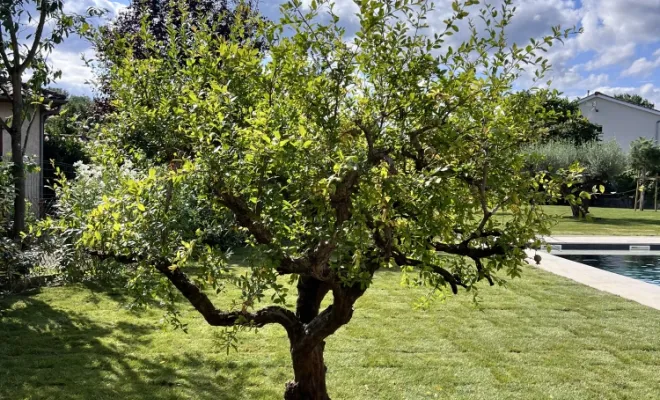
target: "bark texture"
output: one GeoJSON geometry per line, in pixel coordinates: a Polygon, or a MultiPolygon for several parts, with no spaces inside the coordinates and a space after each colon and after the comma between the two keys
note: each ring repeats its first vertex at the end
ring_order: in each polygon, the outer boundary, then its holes
{"type": "Polygon", "coordinates": [[[292,358],[294,373],[294,381],[288,382],[286,385],[284,397],[285,400],[329,400],[330,398],[327,392],[326,382],[325,378],[327,369],[324,363],[323,355],[325,344],[323,341],[310,351],[306,352],[292,352],[292,358]]]}

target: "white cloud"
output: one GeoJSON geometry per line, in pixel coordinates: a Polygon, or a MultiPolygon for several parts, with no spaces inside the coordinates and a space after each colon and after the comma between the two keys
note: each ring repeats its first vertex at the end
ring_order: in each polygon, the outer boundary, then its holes
{"type": "Polygon", "coordinates": [[[604,48],[599,54],[597,58],[585,64],[585,69],[589,71],[599,69],[608,66],[618,64],[631,58],[635,53],[635,43],[630,42],[623,45],[615,45],[611,47],[604,48]]]}
{"type": "MultiPolygon", "coordinates": [[[[55,47],[51,54],[48,55],[48,60],[55,69],[62,71],[62,77],[52,85],[56,87],[61,87],[73,94],[91,94],[92,88],[86,83],[94,79],[92,71],[85,64],[82,59],[83,55],[88,59],[93,58],[94,53],[89,42],[75,35],[71,35],[60,44],[55,47]]],[[[113,18],[127,6],[117,1],[103,0],[65,0],[64,11],[70,14],[85,14],[90,7],[100,8],[106,10],[107,14],[101,19],[96,18],[89,21],[94,25],[102,24],[113,18]]]]}
{"type": "Polygon", "coordinates": [[[53,86],[64,88],[72,94],[77,95],[86,94],[90,94],[92,90],[88,83],[92,81],[94,77],[92,70],[86,66],[82,58],[83,56],[88,59],[94,57],[94,52],[90,49],[82,53],[63,51],[56,48],[48,57],[50,64],[56,69],[62,71],[62,76],[53,86]]]}
{"type": "Polygon", "coordinates": [[[588,76],[584,76],[579,72],[579,68],[573,67],[568,70],[553,80],[553,86],[563,90],[571,90],[577,87],[590,87],[606,85],[610,80],[609,75],[604,73],[598,74],[589,74],[588,76]]]}
{"type": "Polygon", "coordinates": [[[649,76],[655,68],[660,67],[660,54],[656,56],[655,60],[649,60],[644,57],[638,59],[633,62],[630,67],[621,72],[621,76],[649,76]]]}
{"type": "Polygon", "coordinates": [[[598,57],[585,65],[588,70],[592,70],[621,63],[634,56],[636,45],[656,42],[660,36],[660,26],[657,22],[660,18],[660,3],[656,0],[583,0],[581,25],[585,31],[575,39],[581,51],[593,51],[597,53],[598,57]]]}

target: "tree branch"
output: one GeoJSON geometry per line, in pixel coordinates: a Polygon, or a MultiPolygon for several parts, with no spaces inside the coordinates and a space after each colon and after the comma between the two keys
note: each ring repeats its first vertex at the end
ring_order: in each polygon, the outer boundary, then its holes
{"type": "Polygon", "coordinates": [[[8,10],[7,16],[9,24],[10,42],[13,54],[14,62],[13,67],[14,65],[14,71],[20,73],[20,67],[21,63],[20,58],[20,53],[18,40],[13,19],[10,11],[8,10]]]}
{"type": "MultiPolygon", "coordinates": [[[[28,67],[34,58],[37,51],[41,43],[41,38],[46,20],[46,17],[48,13],[47,7],[48,3],[47,0],[42,0],[39,8],[40,14],[40,18],[34,36],[34,40],[32,46],[27,53],[24,61],[20,64],[20,58],[16,59],[17,55],[15,57],[18,72],[21,73],[28,67]]],[[[12,37],[12,41],[14,40],[12,37]]]]}
{"type": "Polygon", "coordinates": [[[394,251],[394,259],[398,265],[407,265],[416,267],[420,267],[422,266],[430,268],[432,272],[437,274],[441,276],[447,284],[449,284],[453,293],[456,294],[458,293],[458,286],[467,287],[462,282],[460,278],[449,271],[439,266],[433,264],[425,263],[421,261],[409,258],[404,255],[398,251],[394,251]]]}
{"type": "MultiPolygon", "coordinates": [[[[302,341],[296,343],[293,351],[298,351],[305,352],[312,348],[350,321],[353,315],[353,307],[355,303],[364,293],[368,286],[361,282],[357,282],[350,286],[336,285],[332,287],[333,297],[333,304],[329,306],[309,322],[305,327],[305,336],[302,341]]],[[[367,270],[371,278],[380,265],[376,262],[367,262],[368,266],[367,270]]]]}
{"type": "Polygon", "coordinates": [[[239,311],[225,312],[217,309],[205,293],[189,279],[187,275],[178,267],[172,267],[172,263],[166,259],[148,260],[138,255],[117,255],[105,252],[89,251],[90,254],[102,259],[112,259],[120,263],[131,264],[146,261],[167,278],[188,301],[205,319],[210,325],[227,327],[237,325],[260,327],[269,324],[280,324],[286,329],[289,336],[295,335],[297,338],[302,332],[302,324],[293,312],[278,306],[270,306],[255,312],[239,311]]]}
{"type": "MultiPolygon", "coordinates": [[[[12,65],[7,55],[7,53],[4,40],[4,35],[2,30],[2,26],[0,23],[0,55],[2,58],[3,63],[5,64],[8,72],[12,71],[15,67],[15,65],[12,65]]],[[[8,93],[7,95],[6,89],[3,89],[8,97],[9,98],[8,93]]]]}
{"type": "Polygon", "coordinates": [[[25,136],[24,141],[22,148],[22,157],[25,157],[28,141],[30,134],[31,129],[36,118],[39,113],[35,111],[34,111],[31,118],[30,119],[28,126],[25,132],[25,136]]]}
{"type": "MultiPolygon", "coordinates": [[[[273,235],[270,231],[260,220],[258,216],[247,204],[244,200],[239,197],[235,196],[227,191],[218,189],[216,192],[220,198],[220,202],[232,212],[240,225],[248,230],[260,245],[272,245],[273,241],[273,235]]],[[[307,258],[293,258],[286,255],[280,251],[280,264],[277,268],[278,274],[310,274],[312,271],[312,262],[307,258]]]]}

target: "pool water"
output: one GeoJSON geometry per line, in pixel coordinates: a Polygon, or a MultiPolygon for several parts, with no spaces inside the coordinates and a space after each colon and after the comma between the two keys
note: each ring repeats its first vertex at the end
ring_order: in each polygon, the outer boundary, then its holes
{"type": "Polygon", "coordinates": [[[604,270],[643,281],[654,284],[660,285],[660,255],[557,255],[560,257],[581,263],[604,270]]]}

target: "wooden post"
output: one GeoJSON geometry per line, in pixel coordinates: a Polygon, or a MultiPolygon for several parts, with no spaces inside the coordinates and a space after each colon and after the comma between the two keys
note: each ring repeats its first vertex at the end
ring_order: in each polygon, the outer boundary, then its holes
{"type": "Polygon", "coordinates": [[[655,189],[653,190],[655,191],[654,196],[654,210],[656,213],[658,209],[657,206],[658,188],[658,186],[660,175],[655,177],[654,182],[655,189]]]}
{"type": "Polygon", "coordinates": [[[639,179],[638,177],[636,184],[635,194],[633,206],[633,210],[636,211],[637,209],[638,204],[639,186],[639,179]]]}

